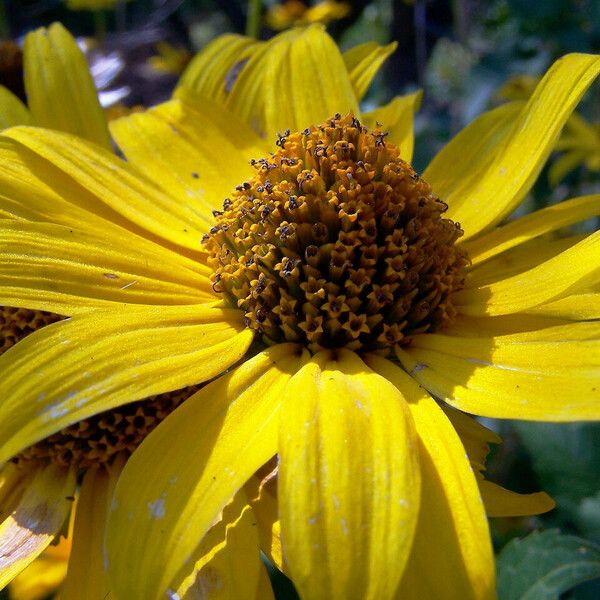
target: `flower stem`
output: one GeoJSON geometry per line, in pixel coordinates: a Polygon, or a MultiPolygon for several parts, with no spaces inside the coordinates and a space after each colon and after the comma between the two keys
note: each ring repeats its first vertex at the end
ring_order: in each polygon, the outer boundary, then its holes
{"type": "Polygon", "coordinates": [[[249,0],[248,5],[246,28],[246,35],[258,39],[260,34],[262,1],[260,0],[249,0]]]}

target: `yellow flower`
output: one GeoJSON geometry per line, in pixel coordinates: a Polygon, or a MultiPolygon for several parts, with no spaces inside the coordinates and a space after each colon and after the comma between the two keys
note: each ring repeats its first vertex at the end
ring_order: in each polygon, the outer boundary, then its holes
{"type": "Polygon", "coordinates": [[[350,13],[351,9],[350,4],[343,2],[338,2],[334,0],[323,0],[311,6],[307,6],[305,3],[298,0],[287,0],[284,2],[272,5],[266,13],[265,20],[268,26],[275,31],[281,31],[294,26],[307,25],[313,23],[321,23],[326,24],[344,18],[350,13]]]}
{"type": "Polygon", "coordinates": [[[494,417],[563,421],[600,418],[598,294],[600,233],[551,241],[544,235],[599,213],[599,196],[577,197],[498,227],[531,188],[570,113],[600,69],[599,58],[574,53],[553,64],[527,105],[508,104],[478,118],[436,156],[421,178],[411,169],[413,99],[398,98],[373,113],[360,115],[357,105],[376,69],[370,66],[385,49],[365,44],[344,57],[321,28],[310,28],[261,44],[229,35],[206,51],[222,46],[217,60],[196,59],[173,101],[114,122],[110,129],[128,162],[69,134],[25,127],[14,128],[1,135],[0,303],[70,316],[26,336],[0,357],[0,447],[2,516],[0,582],[7,582],[46,546],[63,525],[76,484],[75,471],[84,466],[66,588],[101,598],[108,588],[116,598],[189,598],[201,596],[270,598],[259,546],[292,578],[302,598],[493,598],[494,568],[486,515],[528,514],[553,506],[545,494],[519,496],[482,479],[483,459],[494,436],[465,413],[494,417]],[[173,409],[131,455],[143,432],[152,402],[129,422],[122,416],[131,402],[204,383],[204,387],[173,409]],[[98,439],[99,421],[115,427],[112,438],[98,439]],[[135,442],[129,447],[123,421],[134,426],[135,442]]]}
{"type": "Polygon", "coordinates": [[[98,11],[101,10],[113,10],[119,2],[127,2],[130,0],[65,0],[65,3],[68,9],[73,11],[84,10],[98,11]]]}
{"type": "Polygon", "coordinates": [[[112,146],[106,120],[99,102],[97,92],[85,58],[74,39],[60,23],[54,23],[48,29],[42,28],[28,34],[25,39],[23,54],[23,65],[25,89],[28,101],[27,107],[17,97],[4,87],[0,86],[0,129],[18,125],[35,125],[59,130],[75,134],[110,150],[112,146]]]}
{"type": "Polygon", "coordinates": [[[509,101],[526,100],[530,98],[540,80],[540,76],[526,75],[515,75],[508,79],[496,92],[496,98],[503,101],[509,101]]]}
{"type": "MultiPolygon", "coordinates": [[[[600,123],[593,124],[588,122],[580,114],[574,112],[566,122],[564,129],[555,146],[555,150],[563,153],[551,164],[548,175],[549,181],[552,186],[556,186],[565,178],[567,174],[582,164],[589,170],[596,172],[600,171],[600,123]]],[[[496,95],[500,100],[527,100],[533,93],[541,77],[522,75],[512,77],[499,89],[496,95]]]]}
{"type": "Polygon", "coordinates": [[[158,42],[156,45],[157,54],[148,59],[148,64],[159,73],[179,75],[185,68],[191,57],[190,53],[184,48],[180,46],[175,46],[166,42],[158,42]]]}

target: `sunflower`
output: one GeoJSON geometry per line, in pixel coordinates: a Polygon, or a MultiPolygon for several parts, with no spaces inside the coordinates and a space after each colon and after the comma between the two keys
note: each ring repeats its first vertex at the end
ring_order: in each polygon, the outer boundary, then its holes
{"type": "MultiPolygon", "coordinates": [[[[486,515],[525,514],[552,508],[545,494],[518,496],[483,479],[486,445],[499,440],[468,415],[562,421],[600,417],[598,296],[600,236],[550,238],[547,234],[600,213],[599,196],[578,197],[500,226],[529,190],[571,112],[600,69],[599,58],[571,54],[553,65],[527,104],[509,104],[481,116],[444,148],[420,177],[411,167],[412,129],[393,119],[399,100],[370,115],[359,114],[357,86],[367,85],[321,29],[313,28],[232,54],[170,102],[113,123],[112,132],[128,162],[69,134],[22,126],[2,134],[0,303],[71,317],[30,333],[0,357],[2,497],[1,582],[8,581],[54,539],[66,520],[78,480],[80,489],[66,589],[75,597],[191,598],[200,596],[269,597],[258,547],[291,577],[302,598],[493,598],[494,568],[486,515]],[[156,398],[202,384],[197,392],[157,413],[156,398]],[[280,131],[272,147],[257,131],[269,137],[275,127],[280,131]],[[367,126],[371,118],[387,123],[390,130],[367,126]]],[[[367,63],[375,48],[363,46],[352,55],[354,65],[367,63]]]]}

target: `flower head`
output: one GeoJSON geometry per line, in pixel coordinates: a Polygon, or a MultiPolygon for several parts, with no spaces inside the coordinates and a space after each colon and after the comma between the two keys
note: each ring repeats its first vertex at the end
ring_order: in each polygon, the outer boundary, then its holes
{"type": "Polygon", "coordinates": [[[440,597],[489,598],[494,596],[493,558],[485,515],[519,515],[549,510],[553,504],[545,494],[516,495],[484,479],[484,456],[497,437],[466,414],[561,421],[599,418],[598,257],[599,235],[549,241],[541,235],[599,213],[598,196],[576,198],[497,227],[527,193],[568,116],[600,68],[597,57],[570,55],[550,69],[527,106],[508,104],[482,116],[450,142],[420,177],[411,169],[413,99],[399,99],[371,114],[358,114],[357,102],[385,49],[363,46],[344,58],[321,29],[313,28],[255,45],[230,37],[217,43],[231,50],[201,73],[198,59],[184,78],[196,91],[181,89],[173,101],[116,122],[111,129],[128,162],[72,135],[20,127],[2,135],[2,249],[0,302],[70,316],[24,338],[0,357],[0,439],[4,498],[13,489],[3,527],[11,534],[0,574],[7,581],[50,542],[64,521],[79,470],[84,470],[67,585],[83,584],[81,556],[92,553],[95,591],[112,590],[117,597],[192,597],[210,588],[264,590],[265,576],[258,547],[292,578],[302,598],[406,598],[440,597]],[[154,418],[165,394],[171,395],[162,420],[154,418]],[[171,394],[202,385],[181,403],[171,394]],[[84,438],[85,450],[75,456],[65,455],[84,438]],[[44,515],[42,526],[21,515],[44,515]],[[281,133],[272,146],[266,140],[277,127],[281,133]],[[389,124],[389,131],[370,124],[377,119],[389,124]],[[85,537],[91,522],[100,535],[85,537]]]}

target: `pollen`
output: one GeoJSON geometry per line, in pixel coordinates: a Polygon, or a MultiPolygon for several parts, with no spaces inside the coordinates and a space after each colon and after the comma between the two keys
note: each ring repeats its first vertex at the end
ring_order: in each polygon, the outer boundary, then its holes
{"type": "Polygon", "coordinates": [[[248,181],[238,186],[220,211],[214,211],[216,223],[203,239],[213,273],[213,288],[232,305],[244,311],[247,327],[257,331],[266,345],[287,341],[302,343],[314,352],[324,348],[346,348],[359,351],[387,349],[410,343],[410,335],[438,330],[453,322],[456,314],[451,295],[463,287],[468,256],[456,243],[463,233],[458,224],[442,216],[448,207],[401,157],[398,147],[386,140],[387,133],[377,129],[370,131],[354,117],[337,115],[323,124],[297,133],[283,132],[277,139],[278,150],[266,158],[252,161],[257,173],[248,181]]]}

